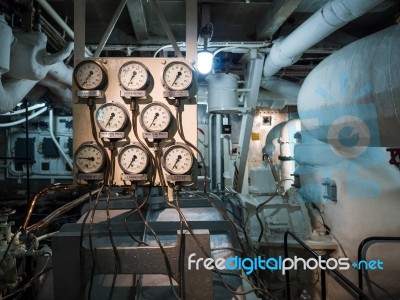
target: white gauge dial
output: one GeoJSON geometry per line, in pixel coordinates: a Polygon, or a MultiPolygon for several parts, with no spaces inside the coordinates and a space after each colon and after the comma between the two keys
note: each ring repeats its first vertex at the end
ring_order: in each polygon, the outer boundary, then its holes
{"type": "Polygon", "coordinates": [[[107,74],[106,70],[101,63],[93,60],[87,60],[83,61],[77,65],[74,71],[74,78],[75,82],[79,89],[84,90],[99,90],[103,89],[107,82],[107,74]]]}
{"type": "Polygon", "coordinates": [[[135,143],[128,145],[121,149],[118,160],[120,166],[124,173],[133,174],[138,174],[143,173],[146,169],[148,165],[149,161],[149,157],[147,151],[143,149],[140,145],[135,143]]]}
{"type": "Polygon", "coordinates": [[[171,119],[171,115],[170,111],[167,106],[162,103],[158,102],[153,102],[145,107],[142,112],[140,117],[140,121],[142,126],[146,131],[155,132],[160,132],[165,131],[168,127],[170,123],[171,119]]]}
{"type": "Polygon", "coordinates": [[[118,76],[120,83],[123,88],[127,90],[139,90],[144,88],[148,82],[149,76],[148,70],[139,62],[132,61],[128,62],[121,66],[118,76]]]}
{"type": "Polygon", "coordinates": [[[193,74],[192,70],[186,63],[182,62],[172,62],[165,66],[163,73],[163,83],[166,88],[170,90],[184,90],[188,89],[191,84],[193,80],[193,74]]]}
{"type": "Polygon", "coordinates": [[[172,173],[170,174],[180,175],[188,173],[191,169],[193,165],[193,154],[189,147],[183,144],[178,143],[166,149],[163,155],[163,166],[167,172],[172,173]]]}
{"type": "Polygon", "coordinates": [[[126,110],[120,105],[116,103],[111,102],[103,104],[99,107],[96,113],[96,119],[97,123],[101,130],[110,132],[121,131],[126,125],[128,120],[128,116],[126,110]]]}
{"type": "Polygon", "coordinates": [[[74,161],[76,166],[80,172],[87,173],[95,173],[100,171],[104,167],[105,159],[104,153],[100,147],[97,144],[90,142],[81,145],[76,151],[74,157],[74,161]]]}

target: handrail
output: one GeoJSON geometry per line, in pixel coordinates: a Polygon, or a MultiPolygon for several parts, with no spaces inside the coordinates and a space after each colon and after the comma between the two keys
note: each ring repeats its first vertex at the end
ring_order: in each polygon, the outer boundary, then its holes
{"type": "MultiPolygon", "coordinates": [[[[400,237],[396,237],[378,236],[372,236],[374,237],[369,237],[365,239],[359,244],[358,251],[358,259],[359,263],[363,259],[363,255],[362,255],[364,247],[369,243],[374,242],[394,242],[399,241],[400,243],[400,237]]],[[[363,266],[362,263],[358,271],[358,286],[360,290],[363,290],[363,282],[362,278],[363,274],[363,266]]],[[[360,295],[359,300],[363,300],[363,299],[362,295],[361,297],[360,295]]]]}
{"type": "MultiPolygon", "coordinates": [[[[346,287],[351,289],[355,293],[365,298],[366,299],[373,300],[355,285],[346,277],[335,269],[331,269],[327,274],[334,274],[346,287]]],[[[293,233],[287,230],[284,235],[284,246],[285,258],[289,257],[288,256],[288,245],[287,241],[289,235],[294,239],[316,259],[319,259],[321,256],[308,246],[300,239],[293,233]]],[[[325,275],[326,270],[321,269],[321,299],[326,300],[326,273],[325,275]]],[[[290,284],[289,271],[286,270],[286,279],[287,299],[289,300],[291,299],[290,284]]]]}

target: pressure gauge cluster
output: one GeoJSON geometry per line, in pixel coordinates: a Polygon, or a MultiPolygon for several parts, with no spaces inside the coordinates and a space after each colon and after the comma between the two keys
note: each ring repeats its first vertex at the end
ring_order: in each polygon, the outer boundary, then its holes
{"type": "Polygon", "coordinates": [[[101,62],[94,60],[84,60],[75,67],[73,75],[75,83],[80,90],[100,90],[104,89],[108,82],[107,71],[105,67],[103,66],[101,62]]]}
{"type": "Polygon", "coordinates": [[[142,63],[134,61],[129,61],[121,66],[118,75],[118,79],[120,84],[125,90],[132,91],[141,90],[146,89],[149,83],[150,79],[149,71],[142,63]]]}
{"type": "Polygon", "coordinates": [[[120,166],[122,170],[125,174],[140,174],[145,173],[148,167],[149,163],[149,155],[147,151],[140,144],[136,143],[131,143],[121,149],[119,153],[118,160],[120,166]]]}
{"type": "Polygon", "coordinates": [[[167,130],[170,124],[171,120],[171,113],[168,107],[164,104],[160,102],[153,102],[146,106],[142,111],[140,117],[140,121],[142,128],[148,132],[162,132],[167,130]]]}
{"type": "Polygon", "coordinates": [[[166,65],[163,71],[162,76],[162,83],[164,87],[168,90],[175,91],[181,91],[189,89],[193,81],[193,72],[191,67],[187,64],[183,62],[179,61],[175,61],[166,65]]]}
{"type": "Polygon", "coordinates": [[[77,168],[79,172],[86,173],[98,173],[102,171],[105,165],[105,154],[100,146],[93,142],[88,142],[81,144],[75,152],[74,157],[74,163],[77,168]]]}
{"type": "Polygon", "coordinates": [[[188,174],[192,168],[194,161],[194,157],[192,152],[188,146],[181,143],[177,143],[165,149],[163,153],[162,164],[165,170],[170,174],[177,175],[181,175],[188,174]]]}
{"type": "Polygon", "coordinates": [[[108,102],[101,105],[98,109],[96,113],[96,121],[98,126],[102,131],[109,132],[114,132],[123,131],[127,124],[129,119],[128,114],[124,106],[118,103],[112,102],[108,102]]]}

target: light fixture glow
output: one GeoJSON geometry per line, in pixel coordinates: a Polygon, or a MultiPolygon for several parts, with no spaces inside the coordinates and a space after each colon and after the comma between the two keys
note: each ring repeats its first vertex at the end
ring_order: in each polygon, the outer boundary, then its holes
{"type": "Polygon", "coordinates": [[[201,74],[207,74],[212,71],[213,58],[214,54],[208,51],[204,50],[199,52],[198,53],[198,69],[201,74]]]}

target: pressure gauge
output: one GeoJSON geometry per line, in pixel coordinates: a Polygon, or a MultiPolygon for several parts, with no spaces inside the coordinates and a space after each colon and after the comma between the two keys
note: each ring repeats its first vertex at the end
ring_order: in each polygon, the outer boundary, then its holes
{"type": "Polygon", "coordinates": [[[185,174],[189,172],[193,165],[193,153],[187,145],[179,143],[177,143],[164,150],[162,163],[165,170],[171,174],[177,175],[181,175],[185,174]]]}
{"type": "Polygon", "coordinates": [[[105,155],[103,151],[100,146],[93,142],[87,142],[79,146],[75,153],[74,158],[74,162],[79,171],[85,173],[95,173],[100,171],[104,167],[105,161],[105,155]]]}
{"type": "Polygon", "coordinates": [[[193,73],[191,67],[185,63],[180,61],[176,61],[166,65],[163,71],[162,79],[164,87],[168,89],[177,91],[184,90],[188,89],[191,84],[193,80],[193,73]]]}
{"type": "Polygon", "coordinates": [[[104,131],[111,132],[121,131],[126,125],[128,121],[128,116],[126,111],[124,107],[117,103],[111,102],[107,102],[109,103],[102,104],[98,109],[96,113],[96,121],[100,129],[104,131]]]}
{"type": "Polygon", "coordinates": [[[131,61],[122,65],[118,73],[118,77],[120,84],[124,89],[129,90],[139,90],[143,89],[147,84],[149,79],[149,75],[148,71],[144,65],[138,62],[131,61]]]}
{"type": "Polygon", "coordinates": [[[153,132],[160,132],[165,131],[168,127],[170,123],[171,119],[171,115],[170,111],[166,105],[162,103],[158,102],[153,102],[146,106],[141,113],[140,117],[140,121],[142,126],[146,131],[153,132]]]}
{"type": "Polygon", "coordinates": [[[81,62],[75,67],[74,74],[74,78],[75,82],[79,89],[84,90],[100,90],[104,88],[107,83],[107,72],[103,65],[100,62],[92,60],[86,60],[81,62]]]}
{"type": "Polygon", "coordinates": [[[149,157],[147,152],[141,145],[136,143],[132,143],[122,148],[119,153],[118,161],[120,166],[124,173],[131,174],[138,174],[143,173],[146,169],[148,165],[149,161],[149,157]]]}

